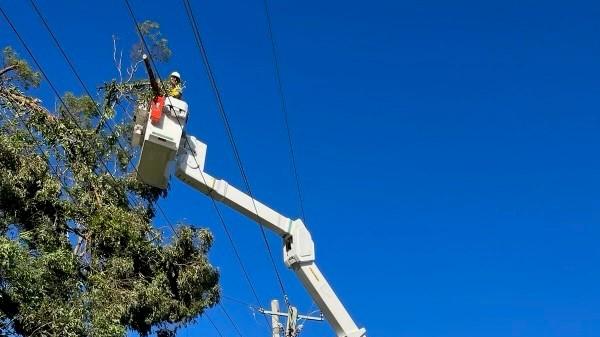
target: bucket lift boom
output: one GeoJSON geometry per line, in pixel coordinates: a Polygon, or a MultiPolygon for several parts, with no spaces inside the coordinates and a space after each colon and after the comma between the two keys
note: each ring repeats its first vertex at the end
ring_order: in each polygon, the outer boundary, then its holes
{"type": "Polygon", "coordinates": [[[186,136],[177,156],[176,176],[187,184],[199,191],[227,205],[240,213],[279,235],[283,240],[283,256],[285,265],[294,271],[335,332],[337,337],[366,337],[366,332],[364,328],[359,329],[315,263],[315,248],[311,235],[300,218],[293,220],[279,213],[222,180],[213,177],[204,171],[207,146],[192,136],[186,136]]]}

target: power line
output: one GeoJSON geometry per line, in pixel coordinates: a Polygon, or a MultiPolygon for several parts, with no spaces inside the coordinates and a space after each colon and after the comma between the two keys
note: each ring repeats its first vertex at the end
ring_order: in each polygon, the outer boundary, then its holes
{"type": "MultiPolygon", "coordinates": [[[[224,105],[211,67],[209,62],[207,53],[202,41],[197,23],[191,6],[188,0],[183,0],[184,5],[194,34],[195,40],[200,52],[206,71],[210,83],[213,90],[219,111],[225,126],[226,132],[236,160],[239,169],[247,191],[250,196],[256,213],[258,218],[258,212],[248,178],[245,172],[241,158],[237,147],[229,120],[224,108],[224,105]]],[[[263,225],[259,223],[259,227],[265,244],[280,287],[287,304],[289,305],[289,300],[282,280],[274,260],[271,248],[266,236],[263,225]]]]}
{"type": "Polygon", "coordinates": [[[205,312],[203,316],[207,318],[210,323],[217,332],[220,337],[224,337],[224,336],[220,330],[216,325],[212,319],[210,317],[208,313],[209,312],[205,312]]]}
{"type": "MultiPolygon", "coordinates": [[[[238,251],[232,236],[221,212],[217,204],[212,195],[209,195],[215,210],[232,248],[246,280],[257,303],[261,303],[255,288],[238,251]]],[[[132,8],[128,0],[124,0],[137,31],[145,49],[148,51],[149,49],[140,28],[132,8]]],[[[148,56],[159,77],[161,77],[151,55],[148,56]]],[[[198,168],[199,166],[195,153],[193,156],[198,168]]],[[[180,126],[183,131],[183,125],[177,120],[180,126]]],[[[263,314],[263,316],[268,324],[268,319],[263,314]]],[[[189,147],[188,141],[186,136],[185,141],[189,147]]],[[[164,91],[164,84],[161,83],[164,91]]]]}
{"type": "Polygon", "coordinates": [[[299,176],[297,168],[295,155],[289,123],[287,105],[284,93],[283,85],[281,77],[277,49],[272,27],[272,22],[268,2],[268,0],[263,0],[264,8],[268,29],[268,34],[271,44],[272,57],[281,105],[281,109],[284,116],[284,122],[286,129],[290,155],[296,184],[297,193],[299,200],[299,202],[302,218],[306,223],[306,217],[304,207],[303,197],[301,191],[299,176]]]}
{"type": "Polygon", "coordinates": [[[247,302],[234,298],[233,297],[221,294],[221,297],[230,301],[252,308],[258,308],[253,305],[247,302]]]}
{"type": "Polygon", "coordinates": [[[238,336],[243,337],[239,329],[227,311],[222,303],[219,303],[219,306],[223,312],[226,316],[229,321],[234,328],[238,336]]]}
{"type": "MultiPolygon", "coordinates": [[[[284,93],[283,82],[280,69],[277,46],[273,31],[271,14],[270,13],[269,0],[263,0],[264,9],[266,21],[267,21],[268,35],[271,45],[272,57],[275,74],[280,100],[280,104],[284,119],[288,142],[290,156],[292,164],[301,214],[305,227],[307,221],[304,206],[304,199],[301,190],[300,179],[297,167],[295,154],[289,122],[289,116],[287,106],[287,101],[284,93]]],[[[312,302],[312,306],[316,306],[313,299],[312,302]]]]}

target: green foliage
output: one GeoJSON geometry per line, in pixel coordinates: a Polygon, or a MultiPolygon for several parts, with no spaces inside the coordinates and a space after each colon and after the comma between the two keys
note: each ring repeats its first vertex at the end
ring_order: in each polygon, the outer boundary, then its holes
{"type": "Polygon", "coordinates": [[[31,69],[25,60],[20,59],[19,56],[15,53],[11,47],[8,46],[3,49],[2,59],[3,57],[3,66],[0,72],[0,84],[5,85],[10,82],[20,86],[25,89],[39,86],[41,77],[40,73],[31,69]]]}
{"type": "Polygon", "coordinates": [[[131,329],[145,336],[153,331],[168,336],[175,328],[189,323],[219,301],[219,274],[206,257],[214,239],[209,231],[188,225],[178,225],[176,232],[167,237],[151,225],[155,201],[167,193],[137,181],[128,164],[135,154],[127,145],[130,125],[116,120],[114,107],[123,99],[140,100],[148,90],[147,85],[106,85],[104,101],[100,104],[87,97],[66,93],[62,98],[63,104],[52,113],[24,92],[25,88],[39,84],[39,76],[10,49],[5,49],[5,64],[18,65],[0,77],[0,222],[0,335],[39,336],[123,336],[131,329]],[[115,125],[109,129],[106,124],[110,119],[115,125]]]}
{"type": "MultiPolygon", "coordinates": [[[[170,58],[172,53],[168,45],[168,41],[160,32],[160,26],[157,22],[146,20],[139,25],[139,29],[142,34],[143,35],[149,50],[146,50],[154,60],[158,61],[165,62],[170,58]]],[[[142,59],[145,47],[140,38],[140,41],[132,46],[130,57],[133,63],[142,59]]]]}

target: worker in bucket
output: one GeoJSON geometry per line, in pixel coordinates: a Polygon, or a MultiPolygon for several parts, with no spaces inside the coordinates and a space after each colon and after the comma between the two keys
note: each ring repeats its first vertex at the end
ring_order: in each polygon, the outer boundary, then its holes
{"type": "Polygon", "coordinates": [[[170,87],[168,92],[169,96],[179,99],[181,99],[182,95],[182,92],[183,88],[181,82],[181,77],[179,73],[175,71],[170,74],[169,83],[169,87],[170,87]]]}

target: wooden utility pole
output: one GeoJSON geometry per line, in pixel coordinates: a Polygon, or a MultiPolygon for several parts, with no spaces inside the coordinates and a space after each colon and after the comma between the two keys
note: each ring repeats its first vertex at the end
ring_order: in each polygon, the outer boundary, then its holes
{"type": "MultiPolygon", "coordinates": [[[[280,332],[281,334],[281,325],[279,321],[279,315],[271,315],[272,331],[272,337],[281,337],[280,332]]],[[[279,312],[279,304],[278,300],[275,299],[271,301],[271,311],[274,312],[279,312]]]]}

